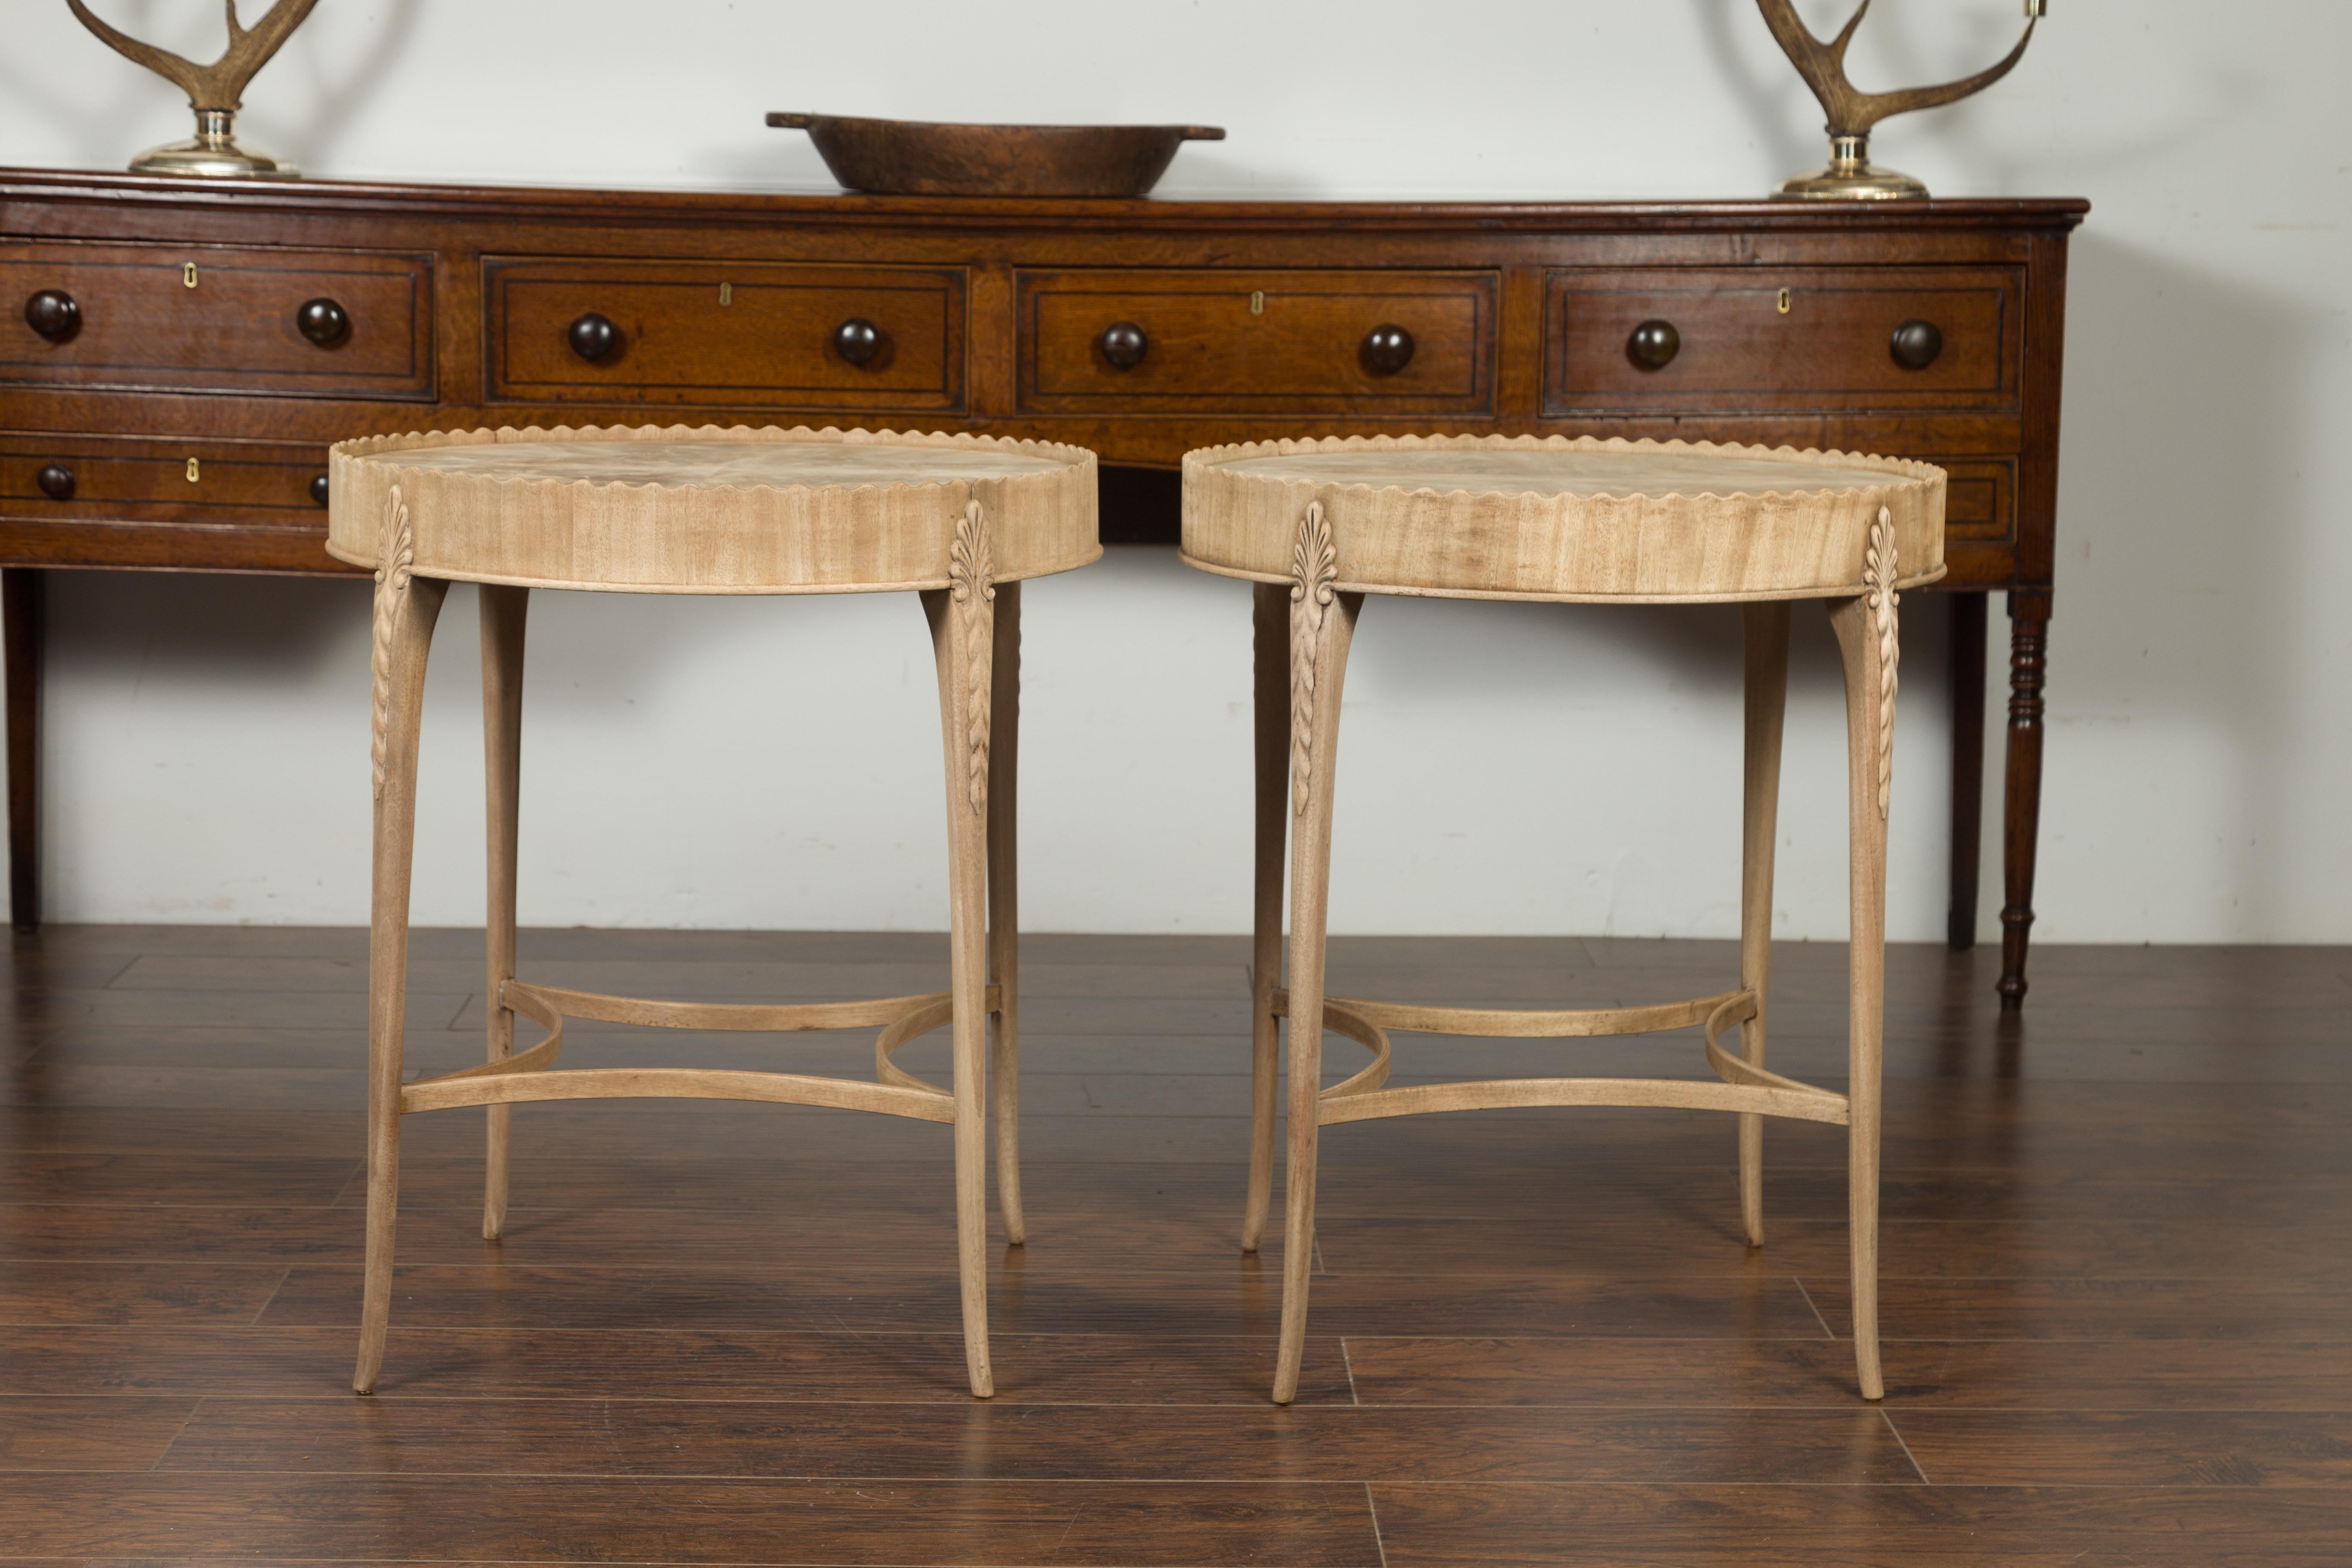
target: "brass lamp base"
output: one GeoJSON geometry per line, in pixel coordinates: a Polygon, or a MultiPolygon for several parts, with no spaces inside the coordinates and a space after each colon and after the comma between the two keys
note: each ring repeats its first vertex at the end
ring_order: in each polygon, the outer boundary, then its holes
{"type": "Polygon", "coordinates": [[[138,155],[129,165],[130,172],[174,177],[217,179],[299,179],[300,172],[297,166],[237,145],[233,135],[233,111],[212,110],[197,110],[197,134],[191,139],[152,149],[138,155]]]}
{"type": "Polygon", "coordinates": [[[1867,136],[1840,136],[1832,138],[1832,161],[1824,167],[1792,177],[1778,188],[1774,200],[1895,200],[1925,198],[1929,195],[1924,184],[1912,176],[1874,165],[1869,162],[1867,136]]]}

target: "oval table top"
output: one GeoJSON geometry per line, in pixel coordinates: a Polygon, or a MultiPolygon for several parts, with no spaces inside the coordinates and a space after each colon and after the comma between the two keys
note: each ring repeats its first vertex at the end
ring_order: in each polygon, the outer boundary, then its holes
{"type": "Polygon", "coordinates": [[[548,587],[678,594],[770,594],[889,591],[946,587],[967,507],[978,502],[986,524],[982,577],[1010,581],[1074,569],[1099,557],[1095,454],[1081,447],[973,435],[677,426],[477,430],[371,437],[337,443],[330,452],[330,554],[375,567],[404,527],[412,571],[429,577],[548,587]]]}
{"type": "Polygon", "coordinates": [[[1353,437],[1208,447],[1184,458],[1183,559],[1207,571],[1264,582],[1290,581],[1309,505],[1319,505],[1340,591],[1447,596],[1585,601],[1693,602],[1834,596],[1862,592],[1874,528],[1892,545],[1897,586],[1913,586],[1942,576],[1946,476],[1940,468],[1910,460],[1789,448],[1556,437],[1353,437]]]}

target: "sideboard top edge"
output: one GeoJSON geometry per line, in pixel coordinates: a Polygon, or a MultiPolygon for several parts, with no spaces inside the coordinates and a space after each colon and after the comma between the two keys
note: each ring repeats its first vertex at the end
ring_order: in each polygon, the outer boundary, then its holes
{"type": "Polygon", "coordinates": [[[2085,198],[1938,199],[1867,204],[1793,203],[1761,200],[1633,202],[1210,200],[908,197],[746,191],[473,185],[352,181],[213,182],[95,171],[0,169],[0,200],[217,206],[323,214],[397,207],[423,214],[512,213],[520,208],[540,216],[611,221],[617,207],[641,219],[883,223],[913,226],[971,225],[1049,227],[1109,221],[1137,228],[1339,226],[1448,230],[1612,231],[1669,221],[1685,227],[1790,231],[1889,227],[2073,229],[2091,208],[2085,198]]]}

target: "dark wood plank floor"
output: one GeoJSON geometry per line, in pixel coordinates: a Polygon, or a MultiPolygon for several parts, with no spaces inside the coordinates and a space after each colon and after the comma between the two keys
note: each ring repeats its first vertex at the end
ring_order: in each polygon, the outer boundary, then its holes
{"type": "MultiPolygon", "coordinates": [[[[945,1129],[761,1105],[594,1103],[520,1107],[509,1236],[478,1237],[479,1112],[411,1118],[391,1346],[376,1396],[350,1395],[361,1238],[364,936],[347,931],[55,927],[9,954],[0,1130],[0,1562],[616,1563],[736,1564],[1944,1565],[2342,1565],[2352,1540],[2352,950],[2037,948],[2031,1011],[2005,1026],[1991,1005],[1996,955],[1906,946],[1890,954],[1884,1408],[1853,1393],[1840,1130],[1771,1123],[1766,1249],[1738,1241],[1728,1120],[1664,1111],[1505,1111],[1343,1127],[1327,1134],[1311,1335],[1298,1405],[1266,1403],[1281,1258],[1236,1252],[1246,1105],[1244,945],[1236,939],[1030,938],[1023,1090],[1032,1242],[994,1258],[995,1401],[963,1392],[945,1129]]],[[[889,995],[943,984],[944,942],[918,935],[530,932],[525,973],[558,984],[713,1000],[889,995]]],[[[1728,943],[1360,938],[1335,943],[1334,990],[1437,1001],[1594,1005],[1697,994],[1729,983],[1728,943]]],[[[1399,1037],[1397,1081],[1574,1068],[1703,1077],[1695,1037],[1573,1044],[1399,1037]]],[[[681,1036],[583,1025],[565,1065],[652,1059],[868,1074],[870,1036],[681,1036]]],[[[418,933],[408,1065],[429,1073],[477,1059],[482,1004],[478,938],[418,933]]],[[[1843,1070],[1842,948],[1793,944],[1777,952],[1774,1066],[1834,1084],[1843,1070]]],[[[906,1059],[943,1076],[936,1038],[906,1059]]]]}

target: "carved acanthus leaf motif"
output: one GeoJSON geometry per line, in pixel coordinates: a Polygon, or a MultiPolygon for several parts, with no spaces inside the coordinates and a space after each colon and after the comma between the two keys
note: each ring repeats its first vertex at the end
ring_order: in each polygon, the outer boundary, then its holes
{"type": "Polygon", "coordinates": [[[1311,796],[1311,766],[1318,639],[1334,594],[1337,549],[1320,501],[1309,503],[1298,529],[1291,571],[1292,763],[1295,814],[1304,815],[1311,796]]]}
{"type": "Polygon", "coordinates": [[[378,531],[371,664],[373,698],[371,758],[374,795],[380,799],[385,787],[391,712],[392,653],[398,610],[410,584],[415,551],[410,515],[398,485],[391,487],[378,531]]]}
{"type": "Polygon", "coordinates": [[[989,526],[981,504],[974,500],[958,521],[950,550],[950,581],[952,602],[961,609],[961,626],[965,669],[965,717],[969,740],[968,797],[974,813],[985,812],[991,725],[991,675],[993,647],[993,613],[992,553],[989,526]]]}
{"type": "Polygon", "coordinates": [[[1882,507],[1872,527],[1865,552],[1864,579],[1870,615],[1878,643],[1879,668],[1878,758],[1876,804],[1883,819],[1889,814],[1891,795],[1892,750],[1899,655],[1896,583],[1899,572],[1890,510],[1882,507]]]}

